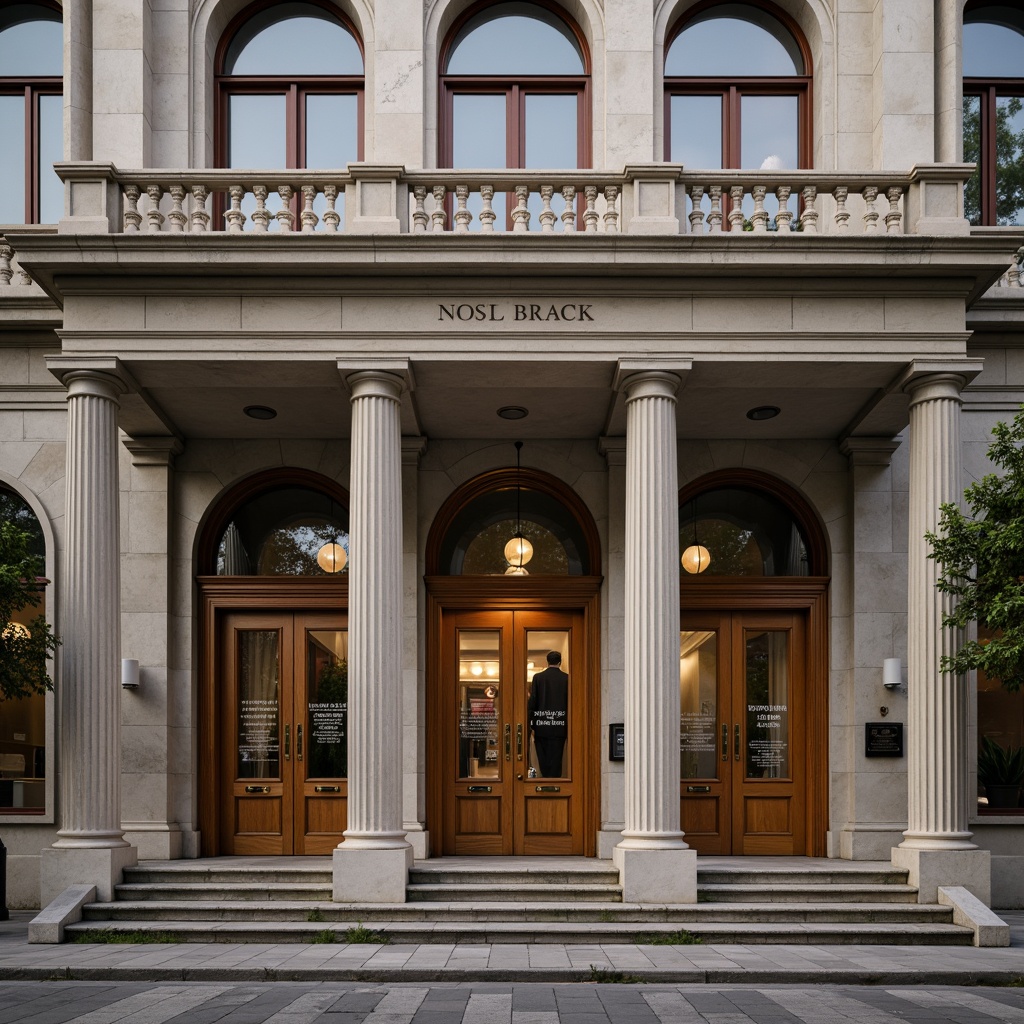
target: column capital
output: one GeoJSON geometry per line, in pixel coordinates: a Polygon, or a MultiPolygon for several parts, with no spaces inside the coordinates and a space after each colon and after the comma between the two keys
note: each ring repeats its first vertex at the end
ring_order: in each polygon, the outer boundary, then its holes
{"type": "Polygon", "coordinates": [[[670,371],[653,370],[649,371],[640,371],[632,374],[622,380],[620,389],[624,394],[627,405],[637,400],[647,398],[668,398],[674,402],[681,383],[679,375],[670,371]]]}
{"type": "Polygon", "coordinates": [[[397,388],[393,395],[381,395],[381,397],[399,397],[405,391],[411,392],[415,390],[415,382],[409,360],[400,358],[370,358],[357,356],[337,358],[337,368],[344,384],[353,398],[360,397],[362,393],[366,393],[367,381],[376,382],[378,388],[397,388]]]}
{"type": "Polygon", "coordinates": [[[673,397],[692,368],[693,359],[674,357],[653,357],[621,358],[617,362],[613,383],[614,390],[625,392],[628,401],[633,396],[637,385],[649,381],[654,382],[661,381],[663,387],[670,384],[673,397]]]}
{"type": "Polygon", "coordinates": [[[902,391],[910,396],[911,404],[921,401],[937,398],[959,398],[960,391],[977,376],[981,373],[984,365],[983,360],[973,359],[967,359],[946,362],[926,360],[915,360],[910,363],[897,381],[895,390],[902,391]]]}
{"type": "Polygon", "coordinates": [[[113,356],[87,356],[71,357],[61,354],[46,357],[47,369],[67,387],[70,394],[94,394],[98,397],[117,399],[120,395],[140,392],[138,385],[119,359],[113,356]]]}

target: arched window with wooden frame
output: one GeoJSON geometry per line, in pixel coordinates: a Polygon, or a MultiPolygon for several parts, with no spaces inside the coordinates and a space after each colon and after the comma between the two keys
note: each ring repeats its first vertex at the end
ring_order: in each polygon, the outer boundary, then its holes
{"type": "Polygon", "coordinates": [[[668,35],[664,73],[666,160],[691,168],[711,170],[733,168],[776,170],[804,168],[810,166],[812,65],[809,48],[793,19],[769,3],[704,3],[691,7],[668,35]]]}
{"type": "Polygon", "coordinates": [[[968,3],[964,15],[963,48],[963,133],[965,162],[976,163],[976,169],[965,190],[965,216],[974,225],[1018,225],[1024,222],[1024,14],[1019,5],[968,3]]]}
{"type": "Polygon", "coordinates": [[[0,140],[0,179],[4,184],[0,197],[0,224],[56,223],[63,213],[63,186],[52,166],[63,158],[63,33],[61,8],[54,2],[0,4],[0,140]]]}
{"type": "MultiPolygon", "coordinates": [[[[253,169],[338,169],[363,158],[364,61],[361,41],[353,24],[336,6],[324,0],[281,3],[259,2],[248,7],[231,23],[220,42],[216,58],[216,161],[218,166],[253,169]]],[[[256,201],[248,195],[242,209],[248,214],[256,201]]],[[[280,200],[273,193],[267,205],[273,213],[280,200]]]]}
{"type": "MultiPolygon", "coordinates": [[[[516,168],[572,169],[590,166],[590,57],[583,33],[562,9],[549,2],[510,2],[474,4],[454,23],[441,51],[439,160],[442,166],[465,169],[516,168]]],[[[505,195],[494,195],[495,230],[510,229],[510,206],[505,195]]],[[[539,196],[532,196],[531,228],[539,228],[539,196]]]]}

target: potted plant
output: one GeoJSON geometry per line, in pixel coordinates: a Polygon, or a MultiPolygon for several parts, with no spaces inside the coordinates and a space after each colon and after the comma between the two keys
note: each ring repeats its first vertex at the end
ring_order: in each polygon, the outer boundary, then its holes
{"type": "Polygon", "coordinates": [[[1009,808],[1017,808],[1021,786],[1024,782],[1024,747],[1011,747],[1004,748],[989,737],[983,737],[979,751],[978,764],[978,779],[985,787],[990,807],[1009,808]]]}

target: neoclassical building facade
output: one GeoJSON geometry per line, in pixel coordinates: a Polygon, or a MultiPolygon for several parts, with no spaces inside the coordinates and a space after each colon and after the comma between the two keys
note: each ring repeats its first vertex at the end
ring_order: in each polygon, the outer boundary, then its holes
{"type": "Polygon", "coordinates": [[[0,502],[45,557],[44,609],[61,638],[51,694],[0,704],[0,813],[12,906],[42,906],[77,881],[96,885],[101,899],[136,860],[253,855],[332,856],[335,900],[401,902],[413,858],[570,855],[612,859],[629,902],[693,903],[700,855],[892,860],[931,903],[939,885],[963,885],[995,906],[1022,905],[1024,807],[978,785],[977,750],[986,737],[1009,749],[1024,741],[1024,702],[992,680],[950,677],[939,664],[954,648],[925,535],[986,466],[988,433],[1024,402],[1024,306],[1019,267],[1024,18],[1005,6],[951,0],[752,0],[748,3],[672,0],[435,0],[144,0],[0,3],[0,131],[15,142],[0,160],[0,502]]]}

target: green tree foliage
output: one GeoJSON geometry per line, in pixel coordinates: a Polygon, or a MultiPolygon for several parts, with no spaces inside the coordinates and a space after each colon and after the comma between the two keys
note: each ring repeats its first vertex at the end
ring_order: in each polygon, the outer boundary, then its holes
{"type": "MultiPolygon", "coordinates": [[[[1024,127],[1018,118],[1024,108],[1024,100],[1019,97],[999,97],[996,112],[996,223],[1000,225],[1015,225],[1024,206],[1024,127]]],[[[964,160],[979,165],[965,187],[965,215],[972,224],[981,224],[981,102],[978,96],[965,95],[963,101],[964,160]]]]}
{"type": "Polygon", "coordinates": [[[996,423],[988,453],[989,460],[1002,472],[989,474],[966,489],[967,514],[954,504],[942,505],[938,534],[926,534],[934,557],[942,567],[937,589],[954,598],[954,608],[943,624],[965,629],[974,621],[992,633],[992,639],[967,640],[954,656],[943,658],[943,670],[958,674],[979,669],[993,679],[999,679],[1009,692],[1019,692],[1024,686],[1024,406],[1011,423],[996,423]]]}
{"type": "Polygon", "coordinates": [[[46,671],[46,662],[60,644],[41,613],[28,623],[27,631],[9,626],[16,612],[41,605],[40,584],[36,581],[43,571],[43,558],[33,550],[33,534],[19,525],[19,514],[5,506],[0,511],[4,515],[0,520],[0,699],[16,699],[52,689],[52,681],[46,671]]]}

